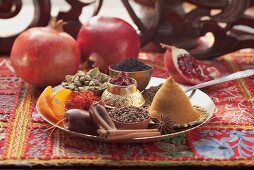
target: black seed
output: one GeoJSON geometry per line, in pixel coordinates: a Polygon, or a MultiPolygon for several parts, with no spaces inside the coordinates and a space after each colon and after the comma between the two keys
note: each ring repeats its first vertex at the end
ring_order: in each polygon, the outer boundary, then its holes
{"type": "Polygon", "coordinates": [[[125,60],[123,60],[120,62],[112,66],[112,70],[113,69],[120,71],[130,72],[137,71],[142,71],[151,69],[151,67],[139,61],[138,59],[134,58],[129,58],[125,60]]]}

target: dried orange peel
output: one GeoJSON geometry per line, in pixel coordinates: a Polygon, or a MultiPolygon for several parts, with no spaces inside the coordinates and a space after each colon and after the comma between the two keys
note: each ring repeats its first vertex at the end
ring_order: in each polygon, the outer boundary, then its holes
{"type": "Polygon", "coordinates": [[[52,88],[53,87],[49,86],[48,87],[44,89],[44,90],[41,94],[37,101],[37,107],[38,111],[42,114],[48,119],[52,122],[54,122],[54,124],[57,120],[57,118],[54,113],[52,109],[49,104],[50,104],[50,96],[52,93],[52,88]]]}
{"type": "Polygon", "coordinates": [[[51,86],[47,86],[41,94],[37,101],[37,105],[38,111],[42,114],[49,120],[54,123],[55,123],[63,119],[64,118],[65,110],[65,102],[71,98],[72,96],[72,91],[68,89],[62,89],[54,93],[51,86]]]}

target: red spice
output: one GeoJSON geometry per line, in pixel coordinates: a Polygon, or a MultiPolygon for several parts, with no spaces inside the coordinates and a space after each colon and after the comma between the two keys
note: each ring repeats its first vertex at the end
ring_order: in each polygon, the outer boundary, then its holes
{"type": "Polygon", "coordinates": [[[77,109],[88,110],[91,105],[94,101],[99,101],[99,98],[94,95],[93,92],[87,91],[89,92],[81,92],[74,94],[75,96],[71,99],[67,101],[65,106],[67,110],[72,109],[77,109]]]}
{"type": "Polygon", "coordinates": [[[119,74],[112,78],[109,82],[112,84],[116,85],[125,86],[129,85],[134,84],[134,80],[128,77],[128,74],[124,72],[120,72],[119,74]]]}

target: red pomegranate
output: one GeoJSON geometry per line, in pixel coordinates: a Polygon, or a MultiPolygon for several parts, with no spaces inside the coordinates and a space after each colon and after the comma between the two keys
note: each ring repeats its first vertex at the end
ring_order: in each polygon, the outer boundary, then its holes
{"type": "Polygon", "coordinates": [[[129,57],[138,57],[139,52],[140,48],[140,41],[138,36],[135,30],[128,23],[123,20],[119,18],[96,16],[91,18],[88,22],[84,23],[80,29],[77,39],[78,44],[81,50],[82,61],[87,61],[87,59],[93,60],[95,67],[99,67],[101,71],[107,72],[109,65],[114,64],[120,61],[129,57]]]}
{"type": "Polygon", "coordinates": [[[180,83],[188,85],[194,85],[220,77],[221,75],[220,71],[211,65],[202,61],[198,60],[190,55],[186,50],[177,48],[177,47],[165,45],[166,44],[161,44],[163,48],[167,48],[167,50],[164,55],[164,65],[166,69],[173,77],[178,83],[180,83]]]}
{"type": "Polygon", "coordinates": [[[13,45],[11,52],[10,59],[13,67],[17,75],[21,77],[24,81],[35,86],[40,87],[44,87],[50,85],[54,86],[61,83],[64,79],[66,74],[75,74],[79,67],[80,61],[80,51],[76,42],[71,36],[63,31],[63,21],[57,21],[54,19],[52,19],[48,27],[34,27],[27,30],[20,34],[16,39],[13,45]]]}

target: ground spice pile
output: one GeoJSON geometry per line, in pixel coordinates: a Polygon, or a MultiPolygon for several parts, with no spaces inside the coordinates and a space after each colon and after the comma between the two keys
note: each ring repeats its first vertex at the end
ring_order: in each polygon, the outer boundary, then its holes
{"type": "Polygon", "coordinates": [[[94,95],[93,92],[88,91],[86,92],[81,92],[74,94],[75,96],[69,100],[67,101],[65,106],[67,110],[72,109],[77,109],[88,110],[90,106],[91,106],[94,101],[99,101],[99,98],[94,95]]]}

